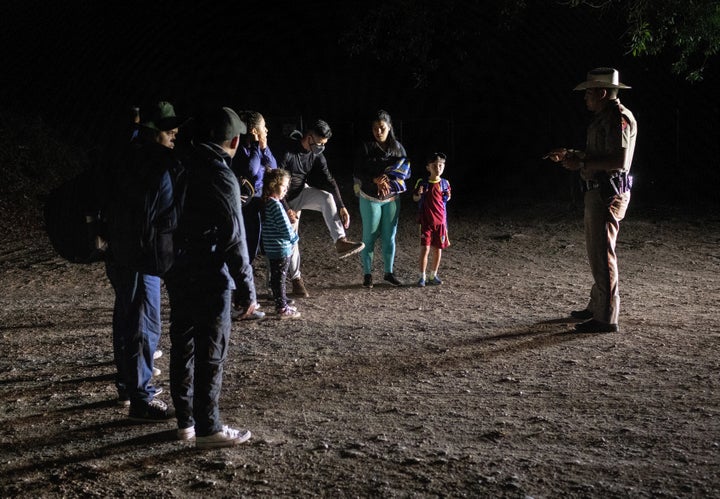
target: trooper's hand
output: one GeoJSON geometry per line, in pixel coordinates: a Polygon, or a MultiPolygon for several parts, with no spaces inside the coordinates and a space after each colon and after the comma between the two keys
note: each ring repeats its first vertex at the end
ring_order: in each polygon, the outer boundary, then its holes
{"type": "Polygon", "coordinates": [[[559,148],[550,151],[545,156],[544,154],[543,159],[548,159],[554,162],[559,162],[564,160],[568,154],[568,150],[565,148],[559,148]]]}
{"type": "Polygon", "coordinates": [[[290,210],[287,211],[288,218],[291,223],[293,224],[298,221],[296,220],[298,219],[297,214],[295,210],[290,209],[290,210]]]}

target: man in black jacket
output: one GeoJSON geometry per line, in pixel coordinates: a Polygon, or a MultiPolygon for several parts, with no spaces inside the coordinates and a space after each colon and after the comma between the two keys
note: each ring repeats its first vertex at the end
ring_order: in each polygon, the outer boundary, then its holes
{"type": "Polygon", "coordinates": [[[233,305],[241,310],[240,318],[250,316],[257,306],[253,274],[249,261],[241,209],[239,185],[230,165],[239,145],[240,134],[246,133],[246,126],[232,109],[224,107],[208,112],[198,118],[194,141],[195,147],[188,164],[187,192],[175,239],[177,255],[175,264],[166,277],[171,309],[171,357],[170,366],[171,392],[178,422],[178,439],[188,440],[195,437],[197,448],[226,447],[243,443],[251,437],[250,430],[229,428],[220,423],[219,401],[224,363],[228,349],[233,305]]]}
{"type": "MultiPolygon", "coordinates": [[[[338,185],[328,168],[323,151],[332,134],[329,124],[322,120],[316,120],[301,136],[287,142],[278,159],[278,167],[288,170],[292,176],[286,199],[287,204],[290,209],[289,216],[297,233],[299,222],[299,217],[302,210],[312,210],[321,212],[334,244],[337,255],[342,259],[361,251],[364,247],[364,243],[351,241],[346,238],[345,229],[349,228],[350,216],[343,202],[338,185]],[[314,179],[321,179],[324,189],[314,185],[314,179]]],[[[295,246],[288,271],[293,287],[293,295],[305,297],[309,296],[300,273],[300,261],[299,248],[295,246]]]]}

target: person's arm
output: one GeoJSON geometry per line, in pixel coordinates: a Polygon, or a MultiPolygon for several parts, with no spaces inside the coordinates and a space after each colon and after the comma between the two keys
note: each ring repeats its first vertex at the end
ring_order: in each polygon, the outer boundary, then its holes
{"type": "Polygon", "coordinates": [[[413,193],[413,199],[415,202],[419,202],[424,194],[425,192],[424,183],[422,178],[421,178],[416,181],[415,187],[413,193]]]}
{"type": "Polygon", "coordinates": [[[624,166],[627,150],[621,148],[611,154],[605,155],[592,155],[588,154],[583,151],[569,150],[565,150],[566,152],[560,160],[563,167],[571,171],[582,170],[587,172],[604,171],[616,171],[621,170],[624,166]]]}
{"type": "Polygon", "coordinates": [[[269,147],[265,143],[265,147],[262,143],[260,145],[259,143],[260,160],[263,167],[266,168],[274,169],[278,167],[278,164],[269,147]]]}
{"type": "Polygon", "coordinates": [[[345,206],[340,193],[339,187],[335,179],[329,170],[325,156],[321,154],[316,156],[315,156],[312,167],[313,171],[316,168],[320,170],[324,176],[328,185],[334,196],[338,208],[344,208],[345,206]]]}
{"type": "Polygon", "coordinates": [[[244,308],[247,314],[252,313],[256,305],[256,293],[252,268],[250,263],[240,202],[240,193],[238,183],[231,171],[222,169],[214,186],[215,190],[215,196],[218,207],[217,219],[218,223],[218,250],[223,252],[225,262],[231,277],[235,281],[236,289],[234,301],[235,305],[244,308]]]}

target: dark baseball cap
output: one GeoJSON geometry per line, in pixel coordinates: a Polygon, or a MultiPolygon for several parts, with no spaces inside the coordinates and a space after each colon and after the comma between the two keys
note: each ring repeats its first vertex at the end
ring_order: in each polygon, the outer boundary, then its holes
{"type": "Polygon", "coordinates": [[[234,110],[228,107],[218,107],[204,112],[198,117],[196,130],[198,137],[202,140],[208,140],[220,144],[239,135],[247,133],[247,127],[234,110]]]}

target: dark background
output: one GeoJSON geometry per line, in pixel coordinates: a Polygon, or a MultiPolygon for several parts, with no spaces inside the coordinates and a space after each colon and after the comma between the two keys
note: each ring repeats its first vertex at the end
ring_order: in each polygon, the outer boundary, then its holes
{"type": "Polygon", "coordinates": [[[340,181],[349,179],[353,148],[368,132],[366,115],[381,107],[393,115],[396,131],[413,160],[415,178],[422,173],[422,159],[426,153],[441,149],[450,155],[446,175],[455,186],[455,206],[512,200],[517,202],[556,199],[571,201],[573,175],[540,158],[546,150],[557,146],[582,147],[588,115],[580,92],[571,91],[592,67],[611,66],[619,68],[621,81],[634,87],[619,96],[638,118],[639,134],[633,170],[635,178],[634,202],[647,205],[716,206],[720,181],[718,159],[718,70],[711,60],[703,82],[691,84],[671,72],[673,54],[639,58],[628,55],[622,13],[567,8],[550,1],[528,3],[527,9],[509,19],[498,14],[497,2],[405,2],[407,11],[381,25],[374,52],[354,53],[351,48],[371,34],[371,13],[383,7],[383,2],[224,2],[179,3],[164,1],[128,2],[76,1],[49,3],[11,0],[3,3],[0,30],[2,81],[0,88],[0,108],[49,124],[67,141],[89,151],[103,147],[124,122],[128,106],[161,99],[173,101],[179,114],[189,116],[207,104],[262,111],[270,125],[270,147],[282,133],[318,116],[329,121],[335,133],[325,154],[340,181]]]}

